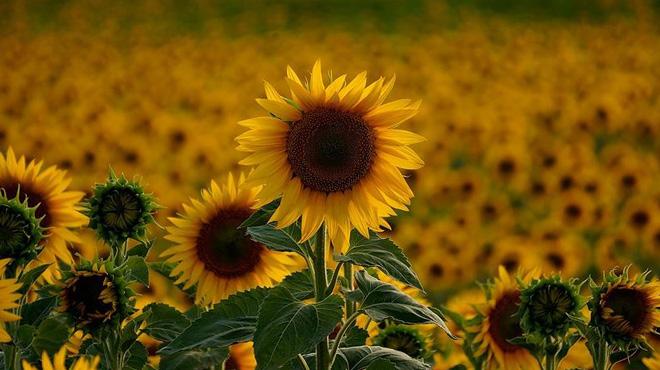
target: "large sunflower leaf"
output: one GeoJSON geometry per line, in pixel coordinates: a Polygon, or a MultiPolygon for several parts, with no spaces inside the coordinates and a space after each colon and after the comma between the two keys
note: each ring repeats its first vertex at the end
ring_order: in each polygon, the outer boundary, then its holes
{"type": "Polygon", "coordinates": [[[360,309],[368,315],[373,320],[379,322],[390,319],[397,322],[405,324],[435,324],[444,330],[447,334],[451,336],[450,331],[441,317],[430,308],[419,303],[409,296],[399,290],[394,286],[381,281],[369,275],[366,271],[363,270],[356,273],[356,281],[361,297],[360,309]]]}
{"type": "Polygon", "coordinates": [[[257,325],[257,329],[254,335],[254,348],[259,370],[277,369],[301,353],[307,353],[318,343],[332,332],[343,315],[343,299],[336,295],[332,295],[317,303],[308,304],[296,299],[285,287],[277,287],[272,289],[262,304],[257,325]]]}
{"type": "Polygon", "coordinates": [[[228,358],[229,353],[227,347],[218,347],[220,348],[204,349],[196,349],[179,352],[173,354],[162,356],[159,367],[160,370],[177,370],[181,369],[192,370],[205,370],[211,368],[217,367],[228,358]]]}
{"type": "Polygon", "coordinates": [[[348,370],[379,369],[412,370],[426,370],[431,366],[419,360],[412,358],[405,353],[388,348],[375,346],[360,346],[356,347],[341,348],[338,353],[348,365],[348,370]],[[376,366],[387,364],[392,367],[382,367],[376,366]]]}
{"type": "Polygon", "coordinates": [[[280,204],[280,199],[277,199],[257,210],[244,221],[238,228],[244,228],[263,225],[267,224],[269,220],[273,214],[280,204]]]}
{"type": "Polygon", "coordinates": [[[151,303],[142,310],[146,315],[146,325],[142,330],[159,341],[170,342],[185,330],[190,324],[190,320],[182,313],[170,306],[162,303],[151,303]]]}
{"type": "Polygon", "coordinates": [[[341,256],[336,256],[337,260],[351,263],[365,267],[377,267],[385,273],[393,278],[398,280],[407,285],[423,290],[422,286],[408,259],[400,248],[391,239],[384,239],[373,233],[371,234],[369,240],[356,231],[352,232],[350,242],[350,248],[346,254],[341,256]]]}
{"type": "Polygon", "coordinates": [[[300,228],[296,224],[279,230],[274,224],[267,224],[265,225],[247,227],[247,234],[254,240],[273,250],[283,252],[294,252],[299,254],[305,257],[305,253],[303,245],[298,243],[301,237],[301,233],[300,228]]]}
{"type": "Polygon", "coordinates": [[[197,349],[225,347],[235,343],[248,341],[252,339],[256,326],[260,306],[268,294],[269,289],[263,288],[257,288],[252,290],[235,294],[217,304],[212,310],[204,313],[169,344],[158,352],[166,355],[181,351],[186,351],[197,349]]]}

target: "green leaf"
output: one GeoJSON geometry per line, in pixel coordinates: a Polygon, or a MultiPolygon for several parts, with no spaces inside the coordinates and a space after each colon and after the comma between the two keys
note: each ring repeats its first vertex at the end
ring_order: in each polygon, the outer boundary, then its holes
{"type": "Polygon", "coordinates": [[[154,242],[154,241],[149,240],[151,241],[145,241],[138,244],[134,246],[127,251],[127,256],[135,256],[145,258],[147,255],[154,242]]]}
{"type": "Polygon", "coordinates": [[[161,359],[159,367],[160,370],[178,370],[182,369],[189,370],[206,370],[212,367],[219,368],[219,365],[227,359],[229,354],[227,347],[218,347],[220,348],[189,350],[176,353],[164,356],[161,359]]]}
{"type": "Polygon", "coordinates": [[[53,310],[57,304],[58,298],[57,296],[52,296],[48,297],[42,298],[30,303],[24,304],[21,309],[21,325],[30,324],[28,325],[38,326],[49,314],[53,310]]]}
{"type": "Polygon", "coordinates": [[[257,324],[257,329],[254,335],[254,348],[259,370],[276,369],[285,364],[300,353],[306,353],[335,329],[343,314],[342,304],[343,300],[338,295],[332,295],[317,303],[308,304],[296,299],[285,287],[277,287],[272,289],[262,304],[257,324]]]}
{"type": "Polygon", "coordinates": [[[421,304],[392,285],[382,282],[368,274],[366,271],[359,271],[356,275],[356,281],[359,291],[363,294],[363,298],[361,302],[360,309],[364,312],[372,319],[378,322],[390,319],[396,322],[406,324],[435,324],[444,330],[448,335],[452,336],[447,326],[440,316],[428,307],[421,304]]]}
{"type": "Polygon", "coordinates": [[[190,322],[183,313],[168,305],[160,303],[153,303],[146,306],[142,311],[147,314],[146,325],[142,330],[159,341],[169,342],[184,331],[190,324],[190,322]]]}
{"type": "Polygon", "coordinates": [[[127,358],[125,361],[123,369],[136,370],[142,370],[147,362],[148,358],[148,351],[142,343],[138,342],[134,342],[130,348],[127,354],[127,358]]]}
{"type": "Polygon", "coordinates": [[[259,226],[267,224],[270,218],[275,211],[279,207],[280,199],[276,199],[263,207],[256,211],[243,222],[238,228],[246,228],[255,226],[259,226]]]}
{"type": "Polygon", "coordinates": [[[279,285],[286,288],[296,299],[301,300],[309,299],[315,296],[315,289],[313,285],[312,277],[310,272],[307,268],[306,270],[296,272],[287,276],[279,285]]]}
{"type": "Polygon", "coordinates": [[[31,344],[33,340],[36,329],[33,325],[21,325],[18,329],[15,338],[15,342],[18,347],[24,349],[28,348],[31,344]]]}
{"type": "Polygon", "coordinates": [[[23,284],[17,292],[21,294],[25,294],[30,288],[50,265],[51,264],[45,264],[37,266],[33,269],[23,273],[21,277],[19,278],[19,282],[23,284]]]}
{"type": "Polygon", "coordinates": [[[68,326],[59,318],[55,317],[51,317],[44,320],[38,327],[32,342],[32,347],[37,354],[41,354],[44,350],[50,355],[52,355],[58,351],[69,339],[69,333],[68,326]]]}
{"type": "MultiPolygon", "coordinates": [[[[381,369],[380,367],[372,367],[372,363],[381,364],[385,361],[389,362],[395,370],[425,370],[430,368],[430,365],[416,359],[412,358],[406,354],[389,348],[374,346],[362,346],[358,347],[341,348],[338,353],[346,362],[349,370],[376,369],[381,369]]],[[[389,369],[388,367],[384,367],[383,369],[389,369]]]]}
{"type": "Polygon", "coordinates": [[[361,346],[365,345],[367,338],[368,340],[369,334],[367,331],[356,326],[352,326],[347,332],[341,342],[341,347],[348,347],[361,346]]]}
{"type": "Polygon", "coordinates": [[[264,245],[270,249],[283,252],[294,252],[303,256],[305,255],[304,250],[302,245],[298,243],[301,237],[300,228],[296,225],[294,225],[281,229],[276,228],[275,225],[269,224],[258,226],[252,226],[247,228],[247,234],[254,240],[264,245]]]}
{"type": "Polygon", "coordinates": [[[137,281],[145,285],[145,286],[149,286],[149,270],[144,258],[137,256],[130,256],[126,262],[127,270],[127,276],[129,280],[137,281]]]}
{"type": "Polygon", "coordinates": [[[259,308],[270,290],[263,288],[257,288],[252,290],[235,294],[217,304],[212,310],[204,313],[168,345],[160,350],[160,354],[172,354],[176,352],[196,349],[225,347],[235,343],[248,341],[252,339],[256,327],[259,308]]]}
{"type": "Polygon", "coordinates": [[[384,359],[378,359],[371,363],[370,363],[366,370],[397,370],[397,368],[393,363],[388,360],[384,359]]]}
{"type": "Polygon", "coordinates": [[[384,239],[373,233],[369,239],[364,238],[359,232],[353,231],[351,237],[350,248],[346,254],[335,257],[339,261],[348,262],[365,267],[377,267],[385,273],[395,279],[410,286],[423,290],[421,283],[413,270],[409,261],[402,251],[394,242],[389,239],[384,239]]]}

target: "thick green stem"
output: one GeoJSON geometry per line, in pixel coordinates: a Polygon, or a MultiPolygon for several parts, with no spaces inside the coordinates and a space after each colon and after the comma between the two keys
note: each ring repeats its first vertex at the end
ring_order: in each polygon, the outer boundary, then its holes
{"type": "MultiPolygon", "coordinates": [[[[323,224],[317,233],[316,238],[315,254],[314,259],[316,301],[319,302],[327,297],[326,292],[328,284],[327,280],[326,263],[327,239],[327,234],[325,226],[323,224]]],[[[327,337],[316,346],[316,370],[329,370],[329,353],[328,351],[329,341],[327,337]]]]}
{"type": "MultiPolygon", "coordinates": [[[[347,285],[349,290],[353,290],[353,272],[352,265],[349,261],[344,264],[344,278],[346,279],[347,285]]],[[[354,314],[355,310],[355,303],[347,299],[346,302],[346,316],[347,318],[354,314]]]]}

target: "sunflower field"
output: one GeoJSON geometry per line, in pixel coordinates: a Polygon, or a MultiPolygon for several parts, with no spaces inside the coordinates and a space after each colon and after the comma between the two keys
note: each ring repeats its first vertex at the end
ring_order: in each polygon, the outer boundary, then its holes
{"type": "Polygon", "coordinates": [[[58,370],[274,370],[660,369],[660,180],[660,3],[654,0],[547,0],[375,0],[197,1],[0,0],[0,368],[58,370]]]}

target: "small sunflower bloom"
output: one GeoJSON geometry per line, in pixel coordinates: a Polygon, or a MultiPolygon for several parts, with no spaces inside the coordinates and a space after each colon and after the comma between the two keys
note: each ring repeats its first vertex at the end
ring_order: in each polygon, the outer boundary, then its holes
{"type": "MultiPolygon", "coordinates": [[[[98,355],[92,359],[82,358],[77,359],[70,367],[66,365],[66,353],[67,355],[66,347],[62,347],[55,355],[52,360],[44,350],[41,360],[41,368],[45,370],[95,370],[99,367],[100,359],[98,355]]],[[[24,359],[22,363],[23,370],[38,370],[39,368],[30,364],[24,359]]]]}
{"type": "Polygon", "coordinates": [[[20,316],[8,311],[9,310],[19,307],[18,301],[22,295],[16,292],[21,288],[22,284],[18,283],[15,279],[2,279],[2,276],[4,276],[7,265],[11,262],[10,259],[2,259],[0,262],[0,343],[10,342],[11,338],[4,327],[4,323],[20,320],[20,316]]]}
{"type": "Polygon", "coordinates": [[[129,239],[142,240],[146,235],[148,225],[154,222],[154,214],[157,207],[152,196],[146,193],[141,185],[137,182],[127,180],[123,175],[118,177],[112,171],[106,182],[95,186],[93,190],[93,194],[86,204],[86,210],[90,220],[89,227],[95,230],[100,239],[113,246],[121,245],[129,239]]]}
{"type": "Polygon", "coordinates": [[[521,302],[520,306],[521,326],[527,334],[538,334],[543,337],[561,337],[567,332],[571,324],[571,317],[579,316],[579,310],[583,304],[578,292],[578,287],[570,282],[563,282],[557,274],[547,278],[535,279],[521,291],[521,302]]]}
{"type": "Polygon", "coordinates": [[[183,204],[184,213],[175,218],[170,218],[171,226],[167,227],[168,235],[164,238],[176,244],[164,251],[161,255],[168,262],[177,264],[170,275],[178,278],[176,284],[184,284],[183,288],[187,289],[197,284],[195,303],[206,304],[216,303],[235,293],[261,286],[271,286],[299,268],[301,263],[293,254],[273,251],[253,240],[238,227],[253,213],[252,208],[256,201],[257,188],[244,186],[245,176],[241,174],[237,179],[230,173],[222,186],[212,181],[210,187],[202,191],[202,200],[192,199],[190,205],[183,204]]]}
{"type": "Polygon", "coordinates": [[[605,278],[602,284],[592,286],[592,298],[588,305],[591,311],[591,325],[600,329],[608,343],[623,348],[630,348],[630,344],[640,344],[644,341],[646,336],[652,334],[656,327],[660,327],[660,284],[658,280],[647,281],[647,274],[642,274],[630,278],[627,267],[621,274],[610,272],[605,278]]]}
{"type": "Polygon", "coordinates": [[[84,261],[79,267],[70,271],[64,271],[61,283],[62,287],[60,293],[60,305],[58,310],[69,316],[75,324],[75,327],[81,329],[86,332],[90,332],[111,322],[120,321],[129,316],[133,310],[130,301],[133,294],[122,277],[114,272],[108,272],[106,265],[96,266],[84,261]]]}
{"type": "Polygon", "coordinates": [[[261,186],[256,207],[260,207],[280,197],[282,202],[271,218],[282,229],[301,219],[302,234],[301,241],[308,240],[325,223],[333,246],[343,252],[347,247],[351,230],[356,229],[367,238],[370,230],[379,231],[389,226],[384,218],[395,215],[395,209],[406,211],[413,194],[400,170],[416,170],[423,166],[423,160],[408,146],[425,140],[422,136],[396,128],[417,114],[420,103],[405,99],[384,103],[393,87],[395,79],[380,79],[368,85],[365,71],[348,82],[345,75],[325,81],[320,64],[318,60],[313,67],[309,83],[304,83],[289,66],[287,73],[287,81],[291,94],[291,99],[283,97],[269,84],[265,85],[266,99],[257,99],[257,103],[267,111],[270,115],[238,122],[250,130],[237,137],[238,150],[250,153],[239,164],[255,167],[247,182],[254,186],[261,186]]]}
{"type": "Polygon", "coordinates": [[[36,219],[36,207],[29,207],[27,200],[21,202],[18,195],[12,199],[8,199],[4,191],[0,190],[0,259],[8,258],[12,260],[12,266],[15,267],[26,263],[35,259],[43,247],[40,244],[44,235],[44,231],[40,226],[41,219],[36,219]]]}

